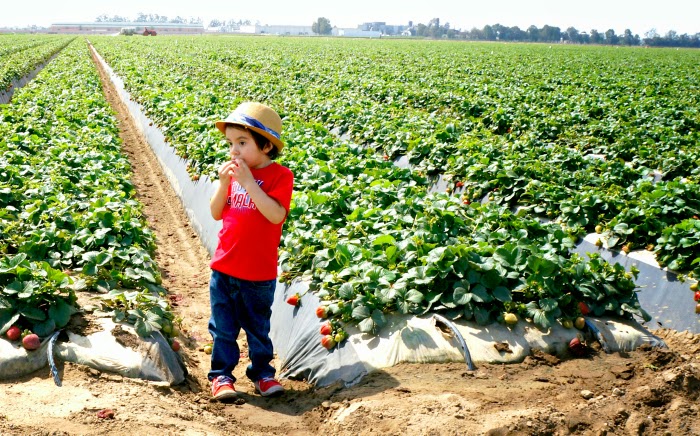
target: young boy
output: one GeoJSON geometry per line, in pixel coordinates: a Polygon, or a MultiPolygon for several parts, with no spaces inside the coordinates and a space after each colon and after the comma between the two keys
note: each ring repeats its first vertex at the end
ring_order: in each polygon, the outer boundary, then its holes
{"type": "Polygon", "coordinates": [[[219,234],[219,242],[210,265],[212,270],[210,293],[211,315],[208,327],[214,341],[208,378],[212,383],[212,396],[219,400],[237,396],[234,386],[235,378],[232,373],[240,358],[240,351],[236,340],[242,327],[246,333],[251,363],[245,373],[254,382],[255,390],[264,396],[283,393],[283,386],[274,378],[275,368],[269,364],[273,357],[273,346],[269,337],[271,309],[276,285],[278,248],[285,219],[289,210],[293,185],[293,174],[289,169],[273,161],[285,145],[280,138],[282,122],[276,111],[262,104],[249,102],[240,104],[225,120],[216,122],[216,127],[225,134],[230,146],[230,159],[219,167],[219,185],[210,202],[211,214],[215,220],[223,220],[223,227],[219,234]]]}

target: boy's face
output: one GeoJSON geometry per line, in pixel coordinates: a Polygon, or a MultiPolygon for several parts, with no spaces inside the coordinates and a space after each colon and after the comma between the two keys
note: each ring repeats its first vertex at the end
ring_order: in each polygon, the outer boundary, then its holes
{"type": "Polygon", "coordinates": [[[230,145],[230,156],[232,161],[237,159],[245,162],[248,167],[253,168],[260,168],[269,164],[270,159],[267,154],[273,146],[269,141],[261,151],[250,132],[243,128],[233,125],[226,127],[226,138],[230,145]]]}

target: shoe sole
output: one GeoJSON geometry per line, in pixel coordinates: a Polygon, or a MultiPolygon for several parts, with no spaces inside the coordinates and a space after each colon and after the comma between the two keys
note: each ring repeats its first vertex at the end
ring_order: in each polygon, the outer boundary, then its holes
{"type": "Polygon", "coordinates": [[[261,395],[262,396],[266,397],[280,395],[284,392],[284,388],[280,386],[276,387],[274,387],[263,393],[256,387],[255,391],[261,395]]]}
{"type": "Polygon", "coordinates": [[[215,396],[213,396],[213,399],[217,400],[221,400],[234,398],[238,396],[238,393],[235,391],[225,391],[215,396]]]}

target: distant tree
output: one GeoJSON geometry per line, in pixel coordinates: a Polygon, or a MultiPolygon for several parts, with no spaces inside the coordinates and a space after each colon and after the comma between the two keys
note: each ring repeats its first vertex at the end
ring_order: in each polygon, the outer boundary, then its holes
{"type": "Polygon", "coordinates": [[[562,37],[560,28],[554,26],[544,25],[539,32],[539,40],[549,42],[559,42],[562,37]]]}
{"type": "Polygon", "coordinates": [[[147,15],[141,12],[140,11],[137,15],[136,20],[138,22],[145,22],[147,19],[147,15]]]}
{"type": "Polygon", "coordinates": [[[632,33],[630,29],[625,29],[625,30],[620,38],[620,44],[631,46],[634,45],[639,45],[639,36],[637,35],[632,35],[632,33]]]}
{"type": "Polygon", "coordinates": [[[604,40],[602,35],[595,29],[592,29],[590,33],[590,42],[593,44],[601,44],[604,40]]]}
{"type": "Polygon", "coordinates": [[[317,21],[312,24],[312,31],[317,34],[324,35],[332,34],[332,27],[330,23],[330,20],[324,17],[319,17],[317,21]]]}
{"type": "Polygon", "coordinates": [[[496,32],[495,32],[493,27],[489,25],[487,25],[483,27],[482,32],[482,37],[486,40],[492,41],[496,40],[496,32]]]}
{"type": "Polygon", "coordinates": [[[428,31],[427,33],[428,26],[422,23],[420,23],[416,25],[416,36],[421,36],[423,37],[428,36],[428,31]]]}
{"type": "Polygon", "coordinates": [[[573,27],[568,27],[570,28],[567,28],[564,34],[566,40],[567,40],[573,43],[579,43],[581,42],[580,35],[577,29],[573,27]]]}
{"type": "Polygon", "coordinates": [[[99,16],[94,20],[97,22],[105,22],[109,21],[109,17],[105,14],[103,14],[99,16]]]}
{"type": "Polygon", "coordinates": [[[536,26],[532,25],[530,26],[529,26],[526,32],[527,34],[527,39],[530,41],[535,42],[540,40],[539,31],[539,30],[536,26]]]}
{"type": "Polygon", "coordinates": [[[224,25],[225,24],[216,19],[212,20],[211,20],[208,27],[213,27],[211,28],[219,27],[223,27],[224,25]]]}
{"type": "Polygon", "coordinates": [[[481,30],[475,27],[468,32],[468,39],[475,40],[481,40],[483,39],[481,30]]]}
{"type": "Polygon", "coordinates": [[[524,41],[527,39],[527,35],[526,31],[522,30],[517,26],[514,26],[509,29],[510,34],[513,40],[518,41],[524,41]]]}
{"type": "Polygon", "coordinates": [[[590,35],[586,32],[584,31],[580,33],[579,36],[581,43],[585,44],[589,44],[591,42],[590,35]]]}
{"type": "Polygon", "coordinates": [[[605,43],[609,45],[614,45],[618,44],[619,37],[618,39],[618,37],[613,29],[608,29],[605,33],[605,43]]]}

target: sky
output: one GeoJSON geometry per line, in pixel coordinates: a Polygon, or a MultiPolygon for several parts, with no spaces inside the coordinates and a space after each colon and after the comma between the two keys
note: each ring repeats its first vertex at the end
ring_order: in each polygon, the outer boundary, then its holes
{"type": "Polygon", "coordinates": [[[378,21],[390,24],[427,23],[433,18],[439,18],[441,24],[449,23],[451,28],[468,30],[498,23],[508,27],[517,26],[524,30],[532,24],[540,28],[546,24],[564,29],[572,26],[581,31],[597,30],[601,32],[612,29],[620,35],[626,28],[642,36],[652,28],[664,36],[669,30],[691,34],[700,33],[700,0],[585,0],[581,1],[553,0],[349,0],[342,1],[324,0],[260,0],[256,1],[222,0],[32,0],[28,3],[6,0],[0,12],[0,27],[22,27],[33,25],[47,27],[56,22],[90,22],[102,14],[117,15],[132,19],[139,13],[164,15],[171,19],[179,15],[184,18],[200,17],[206,27],[211,20],[248,19],[255,23],[275,25],[310,25],[320,17],[328,18],[332,26],[355,28],[360,23],[378,21]]]}

